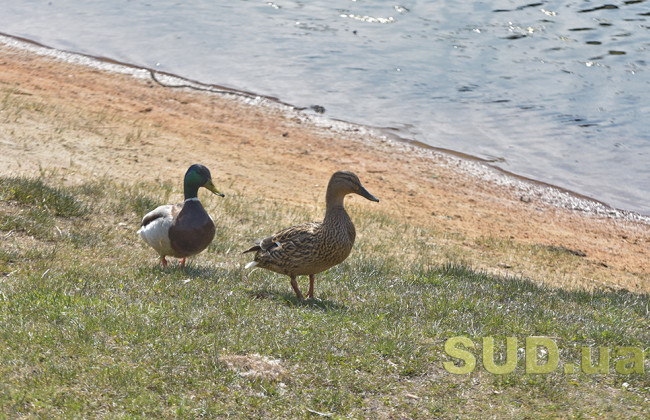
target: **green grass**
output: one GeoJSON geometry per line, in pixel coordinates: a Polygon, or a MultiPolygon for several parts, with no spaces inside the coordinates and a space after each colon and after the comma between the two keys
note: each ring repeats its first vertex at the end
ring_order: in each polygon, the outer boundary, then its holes
{"type": "MultiPolygon", "coordinates": [[[[160,267],[155,253],[144,245],[135,233],[143,213],[158,205],[182,199],[181,190],[167,184],[118,185],[105,179],[70,188],[56,182],[21,178],[0,178],[2,204],[0,208],[0,412],[2,417],[183,417],[320,418],[323,414],[333,418],[530,417],[643,417],[650,408],[647,358],[644,374],[617,374],[613,354],[609,374],[564,373],[560,367],[550,374],[527,374],[522,350],[514,372],[503,376],[486,372],[481,359],[481,337],[494,336],[497,358],[503,362],[505,336],[515,336],[523,349],[526,336],[547,336],[559,346],[561,364],[580,362],[580,347],[638,347],[647,352],[650,341],[650,296],[619,292],[585,292],[543,288],[525,279],[496,277],[474,270],[461,259],[446,258],[458,252],[436,243],[443,233],[403,224],[374,207],[347,204],[359,234],[352,255],[342,264],[316,277],[316,294],[322,301],[297,302],[286,277],[262,270],[244,271],[248,256],[240,255],[251,241],[286,225],[321,218],[322,209],[285,208],[284,203],[249,198],[227,190],[224,199],[201,192],[199,197],[218,223],[217,237],[207,251],[194,258],[186,269],[160,267]],[[446,339],[465,335],[474,341],[477,367],[470,375],[453,375],[444,369],[443,362],[455,360],[443,351],[446,339]]],[[[551,257],[570,258],[564,250],[550,250],[551,257]]]]}
{"type": "Polygon", "coordinates": [[[0,199],[16,201],[19,204],[32,207],[33,206],[45,209],[49,212],[56,216],[72,217],[85,215],[88,209],[82,202],[75,197],[74,193],[66,190],[60,187],[53,187],[46,185],[41,179],[33,179],[21,177],[4,177],[0,179],[0,199]]]}

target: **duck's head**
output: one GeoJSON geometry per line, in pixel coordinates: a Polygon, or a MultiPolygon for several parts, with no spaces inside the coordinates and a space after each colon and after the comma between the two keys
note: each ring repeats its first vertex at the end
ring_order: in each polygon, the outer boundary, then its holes
{"type": "Polygon", "coordinates": [[[357,194],[371,201],[378,202],[380,201],[364,188],[356,174],[348,171],[339,171],[333,174],[329,182],[327,192],[328,196],[344,196],[352,193],[357,194]]]}
{"type": "Polygon", "coordinates": [[[224,197],[224,194],[218,191],[213,183],[210,172],[207,167],[200,164],[193,164],[186,172],[184,180],[184,187],[185,199],[192,198],[196,198],[200,187],[204,187],[215,194],[224,197]]]}

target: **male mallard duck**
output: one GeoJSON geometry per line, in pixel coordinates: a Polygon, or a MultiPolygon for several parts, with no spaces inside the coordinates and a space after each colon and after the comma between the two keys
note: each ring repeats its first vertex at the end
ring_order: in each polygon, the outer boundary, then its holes
{"type": "Polygon", "coordinates": [[[213,220],[204,209],[197,196],[199,187],[203,187],[220,196],[225,196],[217,190],[212,181],[210,172],[204,165],[194,164],[187,171],[184,178],[184,191],[185,201],[181,204],[173,204],[163,205],[158,207],[144,216],[141,227],[138,231],[144,241],[158,252],[163,266],[167,265],[166,255],[181,258],[181,266],[184,266],[186,257],[200,253],[211,243],[215,234],[215,226],[213,220]]]}
{"type": "Polygon", "coordinates": [[[286,228],[258,242],[244,253],[255,251],[254,261],[247,264],[245,268],[258,266],[290,277],[292,287],[299,299],[304,300],[296,281],[296,276],[309,275],[310,283],[307,298],[313,298],[314,275],[340,263],[348,257],[355,240],[355,228],[344,207],[344,199],[347,194],[354,193],[374,202],[380,201],[362,186],[357,176],[351,172],[340,171],[333,174],[329,182],[326,195],[326,212],[323,222],[306,223],[286,228]]]}

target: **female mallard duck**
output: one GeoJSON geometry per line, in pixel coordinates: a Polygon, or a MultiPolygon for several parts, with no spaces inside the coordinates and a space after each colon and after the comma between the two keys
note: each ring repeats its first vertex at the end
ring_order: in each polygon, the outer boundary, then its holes
{"type": "Polygon", "coordinates": [[[258,266],[290,277],[292,286],[299,300],[304,300],[296,281],[296,276],[309,275],[310,283],[307,298],[313,298],[314,275],[340,263],[348,257],[355,240],[355,228],[344,207],[344,199],[347,194],[355,193],[371,201],[380,201],[362,186],[357,176],[351,172],[340,171],[333,174],[329,182],[326,195],[326,212],[323,222],[304,223],[284,229],[258,242],[244,253],[255,251],[254,261],[247,264],[245,268],[258,266]]]}
{"type": "Polygon", "coordinates": [[[184,203],[164,205],[158,207],[144,216],[141,227],[138,231],[144,241],[158,252],[163,266],[167,265],[166,255],[181,258],[181,266],[184,266],[186,257],[195,255],[206,249],[213,239],[215,234],[215,226],[213,220],[204,209],[197,196],[199,187],[203,187],[220,196],[225,196],[217,190],[212,181],[210,172],[204,165],[194,164],[187,171],[184,178],[184,203]]]}

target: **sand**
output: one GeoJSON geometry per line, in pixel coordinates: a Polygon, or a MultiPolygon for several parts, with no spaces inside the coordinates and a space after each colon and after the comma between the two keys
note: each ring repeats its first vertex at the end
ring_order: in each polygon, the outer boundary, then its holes
{"type": "Polygon", "coordinates": [[[596,289],[625,289],[635,292],[650,292],[650,219],[619,211],[561,190],[506,175],[482,163],[390,138],[377,130],[329,120],[310,110],[301,110],[253,95],[214,93],[183,87],[169,88],[163,84],[188,84],[162,75],[155,80],[148,71],[125,68],[83,57],[65,60],[55,57],[52,50],[32,46],[27,49],[0,37],[0,175],[40,176],[52,172],[73,185],[99,176],[134,184],[143,181],[177,182],[191,163],[200,162],[209,167],[221,191],[285,201],[292,205],[311,205],[323,196],[329,176],[336,170],[351,170],[358,174],[366,188],[380,199],[381,211],[413,225],[436,229],[448,245],[456,246],[463,262],[491,273],[523,276],[541,284],[557,287],[596,289]],[[560,262],[536,257],[538,249],[550,250],[547,255],[569,255],[560,262]]]}

